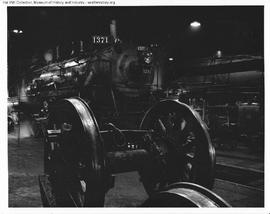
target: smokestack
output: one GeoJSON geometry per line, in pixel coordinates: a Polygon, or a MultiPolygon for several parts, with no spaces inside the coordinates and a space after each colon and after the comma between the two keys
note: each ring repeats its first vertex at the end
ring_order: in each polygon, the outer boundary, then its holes
{"type": "Polygon", "coordinates": [[[117,37],[117,33],[116,20],[112,20],[112,21],[110,25],[110,33],[113,37],[115,40],[117,37]]]}
{"type": "Polygon", "coordinates": [[[82,40],[80,42],[80,53],[84,52],[84,44],[82,40]]]}
{"type": "Polygon", "coordinates": [[[60,45],[56,46],[56,61],[59,61],[60,56],[59,55],[59,46],[60,45]]]}

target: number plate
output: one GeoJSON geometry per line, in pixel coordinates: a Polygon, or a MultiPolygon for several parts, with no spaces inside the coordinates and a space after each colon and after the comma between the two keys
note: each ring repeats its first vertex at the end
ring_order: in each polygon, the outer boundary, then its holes
{"type": "Polygon", "coordinates": [[[97,36],[92,36],[92,40],[94,44],[109,44],[109,37],[107,36],[99,36],[95,35],[97,36]]]}

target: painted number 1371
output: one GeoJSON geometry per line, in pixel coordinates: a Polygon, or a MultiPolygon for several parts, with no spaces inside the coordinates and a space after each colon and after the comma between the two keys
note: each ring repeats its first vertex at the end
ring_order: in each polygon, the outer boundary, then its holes
{"type": "Polygon", "coordinates": [[[93,43],[96,44],[105,44],[109,43],[108,37],[106,36],[93,36],[92,39],[93,39],[93,43]]]}

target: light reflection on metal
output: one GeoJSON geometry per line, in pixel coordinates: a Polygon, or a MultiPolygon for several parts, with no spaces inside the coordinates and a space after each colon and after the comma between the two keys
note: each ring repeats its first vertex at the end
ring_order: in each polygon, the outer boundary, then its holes
{"type": "Polygon", "coordinates": [[[64,66],[65,68],[74,66],[78,65],[78,63],[74,61],[70,61],[72,62],[67,62],[64,66]]]}
{"type": "Polygon", "coordinates": [[[53,75],[52,77],[54,81],[55,80],[61,78],[57,75],[53,75]]]}
{"type": "Polygon", "coordinates": [[[145,63],[150,64],[152,61],[152,53],[150,52],[145,54],[147,55],[144,57],[144,59],[145,63]]]}
{"type": "Polygon", "coordinates": [[[40,75],[40,78],[43,79],[49,78],[53,76],[54,74],[50,72],[46,73],[44,73],[40,75]]]}
{"type": "Polygon", "coordinates": [[[155,44],[151,44],[150,46],[151,48],[156,47],[158,47],[158,44],[156,42],[155,44]]]}
{"type": "Polygon", "coordinates": [[[145,63],[150,64],[151,62],[151,58],[149,57],[145,57],[145,63]]]}
{"type": "Polygon", "coordinates": [[[78,62],[79,64],[83,64],[87,62],[89,60],[86,58],[82,59],[81,58],[78,62]]]}
{"type": "Polygon", "coordinates": [[[30,91],[31,89],[30,84],[28,87],[27,85],[26,91],[30,91]]]}
{"type": "Polygon", "coordinates": [[[73,76],[72,75],[72,72],[68,72],[64,74],[64,76],[69,77],[73,76]]]}

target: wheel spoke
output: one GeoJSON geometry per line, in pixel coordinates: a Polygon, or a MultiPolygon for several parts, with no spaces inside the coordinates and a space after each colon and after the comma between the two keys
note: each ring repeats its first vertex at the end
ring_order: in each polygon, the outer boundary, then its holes
{"type": "Polygon", "coordinates": [[[67,192],[68,195],[75,207],[79,207],[77,204],[77,203],[74,198],[73,195],[69,192],[67,192]]]}
{"type": "Polygon", "coordinates": [[[167,132],[167,130],[164,124],[160,118],[158,118],[157,122],[158,120],[158,124],[163,134],[166,134],[167,132]]]}
{"type": "Polygon", "coordinates": [[[183,141],[186,143],[182,144],[182,148],[185,153],[192,151],[192,148],[193,150],[195,146],[196,146],[194,142],[195,142],[195,137],[193,133],[191,132],[189,132],[183,141]]]}
{"type": "Polygon", "coordinates": [[[166,150],[165,161],[165,167],[167,170],[165,177],[161,176],[161,178],[155,179],[156,174],[160,174],[160,170],[154,170],[157,168],[154,168],[155,163],[146,167],[140,173],[149,183],[143,183],[148,193],[151,193],[155,191],[152,187],[164,180],[165,180],[169,183],[178,180],[185,180],[194,182],[208,188],[212,187],[214,181],[213,172],[214,169],[213,164],[215,160],[213,149],[210,138],[209,138],[206,127],[203,122],[193,109],[186,105],[180,102],[171,100],[163,100],[148,111],[141,122],[140,129],[146,130],[144,129],[154,130],[154,135],[158,147],[166,150]],[[198,157],[199,157],[207,161],[197,161],[198,157]]]}
{"type": "Polygon", "coordinates": [[[194,165],[193,167],[194,163],[194,154],[188,153],[186,154],[185,155],[185,163],[183,167],[183,178],[182,176],[183,181],[192,181],[194,176],[193,175],[194,165]]]}
{"type": "Polygon", "coordinates": [[[187,153],[186,155],[185,153],[185,159],[187,163],[193,163],[195,155],[191,153],[187,153]]]}

